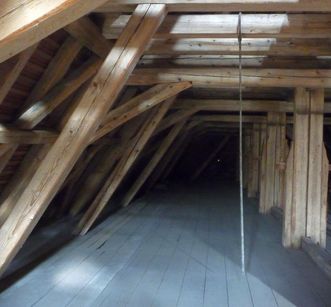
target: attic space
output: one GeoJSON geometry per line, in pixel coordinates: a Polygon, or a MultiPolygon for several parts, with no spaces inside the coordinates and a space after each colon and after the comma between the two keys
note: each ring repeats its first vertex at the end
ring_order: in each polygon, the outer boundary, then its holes
{"type": "Polygon", "coordinates": [[[0,5],[0,306],[20,307],[33,306],[79,306],[246,307],[331,306],[331,216],[329,179],[331,148],[331,0],[53,0],[5,0],[0,5]]]}

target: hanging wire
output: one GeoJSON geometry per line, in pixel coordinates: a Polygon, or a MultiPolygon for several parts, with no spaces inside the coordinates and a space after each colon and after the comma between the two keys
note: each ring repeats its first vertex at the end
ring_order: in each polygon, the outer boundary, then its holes
{"type": "Polygon", "coordinates": [[[238,18],[238,34],[239,56],[239,99],[240,103],[239,118],[239,161],[240,175],[239,173],[240,181],[240,217],[241,239],[241,269],[243,274],[245,274],[245,247],[244,224],[244,218],[243,183],[243,144],[242,121],[242,30],[241,19],[242,15],[240,11],[238,18]]]}

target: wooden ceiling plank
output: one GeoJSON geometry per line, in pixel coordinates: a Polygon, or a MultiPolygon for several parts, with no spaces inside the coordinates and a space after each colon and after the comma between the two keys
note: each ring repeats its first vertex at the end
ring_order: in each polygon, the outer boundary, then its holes
{"type": "Polygon", "coordinates": [[[109,54],[88,88],[54,144],[43,160],[6,220],[0,229],[0,273],[3,273],[33,229],[78,159],[86,147],[105,115],[112,106],[142,54],[146,46],[166,15],[165,5],[142,5],[137,7],[128,25],[123,32],[117,43],[109,54]]]}
{"type": "Polygon", "coordinates": [[[110,111],[105,120],[101,126],[96,133],[91,142],[94,142],[114,129],[123,124],[134,117],[164,101],[174,96],[188,88],[191,87],[191,83],[187,82],[179,82],[176,83],[157,85],[148,90],[141,94],[131,99],[123,105],[122,105],[115,109],[110,111]]]}
{"type": "Polygon", "coordinates": [[[0,35],[0,63],[28,48],[58,30],[96,9],[99,6],[106,3],[106,0],[96,0],[92,1],[78,0],[22,0],[18,1],[8,0],[3,7],[1,4],[0,15],[0,22],[1,26],[0,35]]]}
{"type": "Polygon", "coordinates": [[[105,58],[108,54],[111,48],[111,44],[101,33],[96,25],[91,21],[89,17],[85,16],[70,24],[64,28],[68,33],[83,45],[89,49],[102,58],[105,58]]]}

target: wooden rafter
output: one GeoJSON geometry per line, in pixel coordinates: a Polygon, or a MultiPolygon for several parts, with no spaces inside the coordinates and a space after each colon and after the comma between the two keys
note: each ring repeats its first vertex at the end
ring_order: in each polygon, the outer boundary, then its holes
{"type": "Polygon", "coordinates": [[[15,126],[26,129],[30,129],[37,125],[37,124],[49,114],[67,98],[72,94],[85,82],[91,78],[97,71],[101,64],[101,60],[95,57],[94,56],[76,70],[71,73],[48,92],[45,97],[41,99],[36,101],[26,110],[21,114],[15,122],[15,126]]]}
{"type": "Polygon", "coordinates": [[[37,48],[37,44],[33,46],[20,53],[15,60],[15,62],[10,69],[8,73],[3,76],[2,74],[2,79],[0,83],[0,104],[2,103],[7,95],[20,74],[29,60],[36,49],[37,48]]]}
{"type": "Polygon", "coordinates": [[[0,63],[17,54],[58,30],[92,11],[102,4],[106,3],[106,0],[96,0],[92,1],[78,0],[47,0],[43,1],[35,0],[6,1],[0,10],[0,22],[2,25],[0,32],[0,63]]]}
{"type": "Polygon", "coordinates": [[[103,37],[98,28],[89,18],[85,16],[70,24],[64,28],[67,32],[84,46],[85,46],[91,50],[96,54],[102,58],[105,58],[109,52],[111,47],[111,43],[103,37]]]}
{"type": "Polygon", "coordinates": [[[113,110],[109,113],[93,138],[92,143],[98,139],[129,120],[147,110],[155,106],[165,100],[168,99],[191,86],[190,82],[178,82],[180,83],[167,84],[163,85],[158,85],[135,97],[130,100],[124,104],[113,110]]]}
{"type": "MultiPolygon", "coordinates": [[[[31,180],[18,200],[14,208],[0,229],[0,235],[2,239],[0,243],[0,274],[4,271],[27,238],[36,224],[82,152],[86,147],[93,134],[116,99],[147,45],[165,16],[166,12],[164,5],[139,5],[132,16],[128,25],[109,54],[80,101],[54,144],[39,166],[31,180]]],[[[71,1],[71,5],[79,3],[85,8],[93,2],[71,1]]],[[[76,16],[68,6],[65,12],[76,16]]],[[[82,12],[82,8],[76,8],[78,12],[82,12]]],[[[98,1],[92,3],[97,5],[98,1]]]]}
{"type": "Polygon", "coordinates": [[[41,77],[31,92],[25,103],[26,107],[37,101],[45,96],[50,89],[58,83],[67,72],[70,66],[75,58],[82,47],[80,43],[75,39],[68,37],[64,42],[55,55],[43,73],[41,77]]]}
{"type": "Polygon", "coordinates": [[[135,138],[127,144],[120,160],[111,174],[106,181],[91,205],[80,221],[76,231],[82,235],[87,232],[99,216],[122,181],[136,160],[155,130],[158,124],[166,113],[174,99],[171,99],[165,102],[150,114],[148,118],[140,129],[135,138]]]}
{"type": "Polygon", "coordinates": [[[138,192],[150,175],[162,158],[177,136],[183,127],[186,121],[182,121],[173,126],[173,127],[168,134],[163,140],[151,159],[130,188],[126,194],[122,202],[122,206],[127,206],[138,192]]]}

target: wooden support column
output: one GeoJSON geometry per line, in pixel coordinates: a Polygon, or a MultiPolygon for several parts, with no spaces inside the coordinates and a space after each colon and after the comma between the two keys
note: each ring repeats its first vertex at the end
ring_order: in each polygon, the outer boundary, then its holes
{"type": "Polygon", "coordinates": [[[250,172],[250,165],[251,145],[251,129],[245,129],[243,136],[243,187],[246,189],[248,189],[251,173],[250,172]]]}
{"type": "Polygon", "coordinates": [[[251,167],[249,171],[250,171],[250,180],[248,183],[248,197],[256,198],[258,196],[259,188],[259,163],[260,141],[260,124],[253,124],[253,128],[251,132],[250,156],[250,163],[251,167]]]}
{"type": "Polygon", "coordinates": [[[267,119],[267,126],[266,147],[263,149],[266,151],[264,157],[266,159],[265,164],[265,172],[264,176],[263,181],[265,185],[264,189],[263,198],[264,199],[260,198],[260,212],[264,214],[269,213],[274,204],[275,198],[275,179],[276,157],[276,149],[277,129],[277,125],[279,118],[279,113],[269,112],[267,119]]]}
{"type": "Polygon", "coordinates": [[[75,232],[82,235],[86,234],[103,210],[113,195],[128,172],[136,160],[155,130],[155,129],[169,108],[172,102],[172,100],[165,102],[150,114],[148,119],[141,128],[134,139],[130,141],[115,168],[106,181],[91,205],[86,212],[80,221],[75,232]]]}
{"type": "Polygon", "coordinates": [[[0,229],[0,275],[4,271],[23,244],[29,235],[79,157],[88,144],[91,138],[100,124],[104,116],[112,106],[146,47],[166,14],[165,5],[138,5],[124,30],[75,109],[57,140],[41,163],[7,219],[0,229]]]}
{"type": "Polygon", "coordinates": [[[284,214],[283,229],[283,245],[286,247],[292,247],[299,248],[301,244],[301,239],[306,233],[306,215],[308,172],[309,138],[309,92],[303,88],[297,88],[295,91],[295,102],[294,125],[294,141],[292,144],[289,156],[287,160],[286,173],[286,198],[284,214]]]}
{"type": "Polygon", "coordinates": [[[328,163],[323,141],[323,125],[324,93],[324,89],[315,89],[310,92],[310,119],[309,136],[308,171],[307,210],[307,223],[306,236],[310,238],[315,243],[325,247],[326,243],[326,231],[327,209],[327,192],[328,186],[324,178],[328,176],[328,163]]]}
{"type": "Polygon", "coordinates": [[[267,149],[267,125],[265,124],[261,124],[260,137],[260,146],[259,148],[260,152],[259,154],[260,158],[259,169],[260,167],[259,186],[260,193],[259,196],[259,212],[262,213],[264,212],[264,208],[266,193],[266,171],[267,149]]]}
{"type": "Polygon", "coordinates": [[[154,154],[152,158],[131,187],[124,197],[122,204],[123,206],[127,206],[138,192],[152,172],[155,168],[177,136],[183,127],[186,121],[184,121],[177,124],[172,128],[168,134],[163,140],[161,144],[157,150],[154,154]]]}
{"type": "Polygon", "coordinates": [[[289,149],[288,148],[286,137],[286,113],[279,113],[278,124],[277,123],[276,134],[277,134],[276,139],[276,157],[275,180],[275,189],[274,206],[281,208],[284,208],[285,198],[285,165],[289,149]]]}

